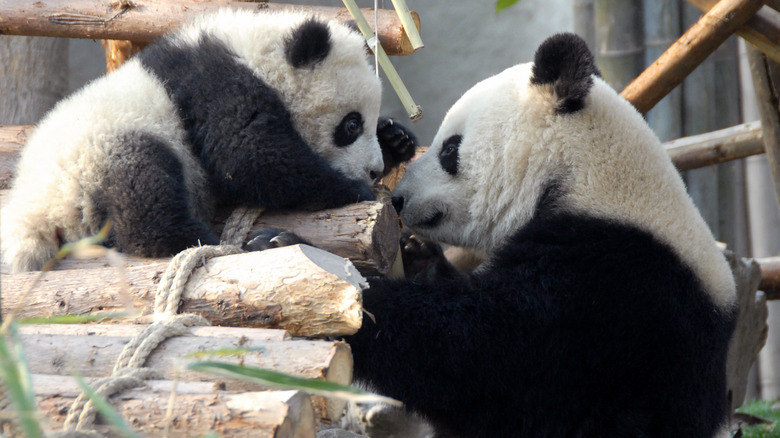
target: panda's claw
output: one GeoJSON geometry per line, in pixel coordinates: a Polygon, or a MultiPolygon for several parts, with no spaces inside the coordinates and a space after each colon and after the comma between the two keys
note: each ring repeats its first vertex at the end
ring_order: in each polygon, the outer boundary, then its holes
{"type": "Polygon", "coordinates": [[[377,138],[383,153],[383,159],[385,163],[384,175],[385,175],[393,168],[403,162],[410,160],[414,155],[418,144],[416,136],[407,128],[388,117],[379,117],[377,125],[377,138]]]}
{"type": "Polygon", "coordinates": [[[294,233],[289,231],[277,228],[268,227],[262,229],[257,233],[244,245],[244,249],[248,251],[260,251],[299,244],[313,245],[305,239],[294,233]]]}

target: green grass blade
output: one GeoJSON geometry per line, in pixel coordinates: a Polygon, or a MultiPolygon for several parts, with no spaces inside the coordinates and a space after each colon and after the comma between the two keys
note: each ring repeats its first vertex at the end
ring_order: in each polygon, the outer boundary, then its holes
{"type": "Polygon", "coordinates": [[[124,312],[113,312],[111,313],[95,313],[79,315],[63,315],[48,317],[25,318],[17,320],[18,324],[71,324],[90,323],[100,321],[106,319],[119,318],[129,315],[124,312]]]}
{"type": "Polygon", "coordinates": [[[350,386],[343,385],[332,382],[314,379],[306,379],[271,370],[219,362],[206,361],[190,364],[186,367],[192,370],[210,373],[230,378],[257,383],[267,386],[282,389],[292,389],[299,390],[316,395],[339,398],[357,402],[382,402],[401,406],[400,402],[391,398],[359,390],[350,386]]]}
{"type": "Polygon", "coordinates": [[[72,370],[73,376],[84,393],[90,401],[92,401],[96,409],[103,417],[107,421],[115,427],[122,436],[130,438],[142,438],[136,433],[131,429],[122,416],[118,414],[111,404],[102,396],[98,394],[87,384],[82,375],[75,370],[72,370]]]}
{"type": "Polygon", "coordinates": [[[43,437],[36,415],[36,409],[35,398],[28,366],[15,326],[11,323],[8,327],[8,336],[0,336],[0,378],[5,384],[12,402],[19,416],[20,425],[26,436],[30,438],[43,437]]]}

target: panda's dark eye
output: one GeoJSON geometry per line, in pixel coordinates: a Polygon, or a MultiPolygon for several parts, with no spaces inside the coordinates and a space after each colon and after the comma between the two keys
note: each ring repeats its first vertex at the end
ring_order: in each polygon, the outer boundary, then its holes
{"type": "Polygon", "coordinates": [[[445,140],[439,155],[439,160],[442,167],[446,172],[453,176],[458,173],[459,149],[462,139],[462,135],[454,135],[445,140]]]}
{"type": "Polygon", "coordinates": [[[353,143],[363,132],[364,126],[363,119],[360,113],[356,112],[350,112],[341,120],[334,133],[334,143],[338,146],[344,147],[353,143]]]}

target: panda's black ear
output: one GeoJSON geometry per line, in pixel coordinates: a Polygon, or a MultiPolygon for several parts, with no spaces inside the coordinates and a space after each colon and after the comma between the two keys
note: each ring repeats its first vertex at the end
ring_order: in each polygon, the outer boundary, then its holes
{"type": "Polygon", "coordinates": [[[292,31],[292,32],[285,41],[285,55],[287,60],[290,65],[296,68],[312,66],[326,58],[331,48],[330,33],[328,26],[324,23],[313,18],[305,21],[292,31]]]}
{"type": "Polygon", "coordinates": [[[585,100],[593,84],[592,75],[601,76],[595,64],[593,56],[582,38],[572,33],[559,33],[545,40],[536,51],[532,73],[531,83],[539,85],[553,85],[553,89],[558,99],[557,113],[563,114],[576,112],[584,107],[585,100]]]}

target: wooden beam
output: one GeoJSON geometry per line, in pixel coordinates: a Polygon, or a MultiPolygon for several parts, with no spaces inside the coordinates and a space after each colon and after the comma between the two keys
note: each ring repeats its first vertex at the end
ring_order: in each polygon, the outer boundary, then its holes
{"type": "MultiPolygon", "coordinates": [[[[105,0],[44,0],[40,1],[20,0],[3,0],[0,4],[0,34],[78,38],[128,40],[136,42],[149,42],[198,15],[224,7],[253,10],[303,10],[303,6],[295,5],[244,2],[173,0],[139,0],[127,1],[105,0]]],[[[377,17],[380,42],[389,55],[407,55],[415,52],[395,11],[380,9],[377,17]]],[[[353,19],[345,8],[313,6],[306,6],[304,10],[311,11],[324,19],[348,22],[353,19]]],[[[413,11],[412,16],[419,31],[419,16],[413,11]]],[[[374,9],[364,9],[366,16],[374,17],[374,9]]]]}
{"type": "MultiPolygon", "coordinates": [[[[296,245],[277,249],[212,258],[194,271],[183,292],[179,311],[201,315],[213,325],[277,328],[284,329],[296,336],[341,336],[355,333],[362,323],[361,293],[365,280],[345,258],[305,245],[296,245]]],[[[0,275],[0,288],[3,294],[0,310],[5,316],[18,307],[18,318],[32,318],[72,314],[76,315],[99,312],[125,312],[128,306],[144,315],[134,320],[148,321],[152,315],[157,287],[161,275],[169,265],[166,261],[125,268],[121,274],[114,267],[48,271],[25,298],[25,294],[39,272],[0,275]],[[120,279],[125,276],[127,285],[120,279]]]]}
{"type": "MultiPolygon", "coordinates": [[[[780,62],[780,12],[768,6],[764,6],[758,10],[754,16],[750,18],[740,27],[736,31],[737,34],[757,48],[762,52],[777,62],[780,62]]],[[[718,0],[686,0],[690,3],[705,13],[717,4],[718,0]]]]}
{"type": "Polygon", "coordinates": [[[623,90],[621,95],[634,105],[641,113],[645,113],[673,89],[708,56],[758,10],[763,4],[763,0],[721,0],[684,34],[662,55],[623,90]]]}
{"type": "Polygon", "coordinates": [[[757,289],[764,291],[767,297],[767,300],[780,300],[780,257],[768,257],[766,258],[760,258],[756,259],[760,267],[762,280],[757,289]]]}
{"type": "Polygon", "coordinates": [[[764,147],[762,131],[760,122],[751,122],[699,135],[680,138],[663,144],[676,167],[681,171],[704,167],[764,153],[764,147]]]}

